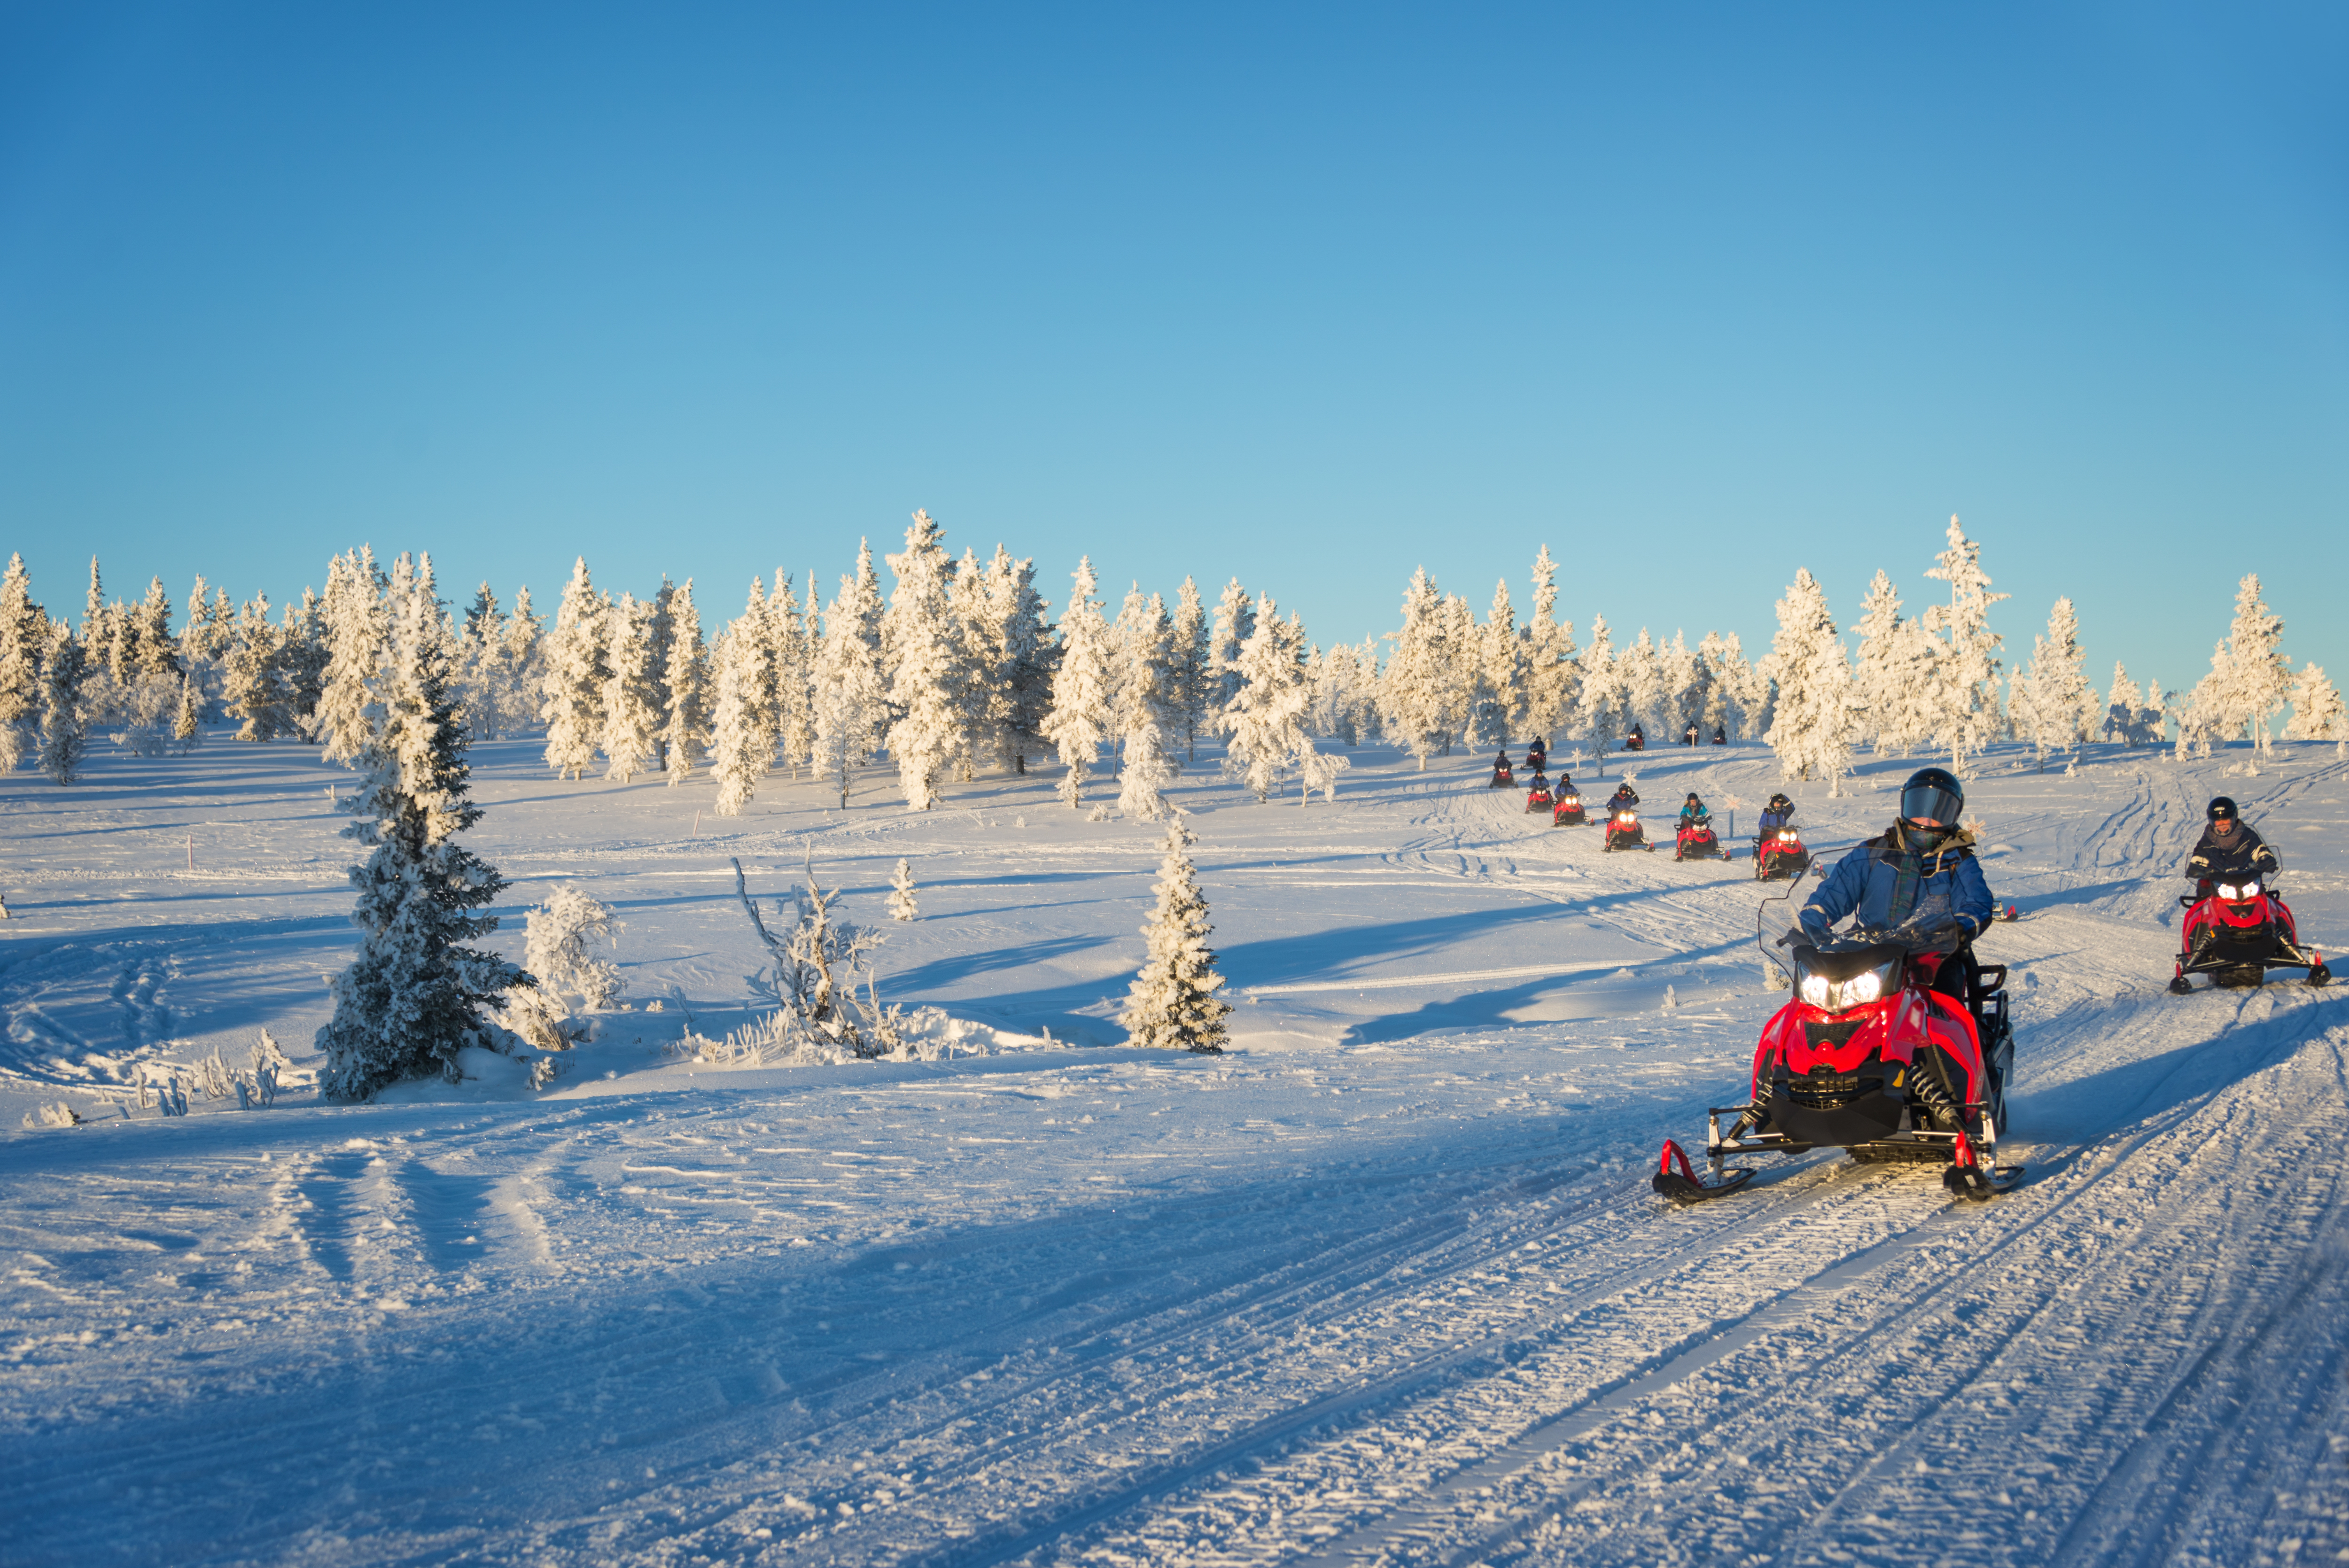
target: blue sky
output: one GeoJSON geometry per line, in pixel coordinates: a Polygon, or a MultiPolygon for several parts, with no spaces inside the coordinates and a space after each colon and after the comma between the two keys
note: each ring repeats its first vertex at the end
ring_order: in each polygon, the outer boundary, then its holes
{"type": "Polygon", "coordinates": [[[238,594],[298,593],[344,545],[430,549],[452,598],[481,578],[552,600],[574,552],[614,591],[694,575],[706,614],[735,614],[752,573],[845,570],[860,533],[890,549],[920,505],[961,545],[1030,554],[1056,602],[1081,552],[1115,589],[1242,577],[1335,641],[1389,630],[1414,565],[1479,606],[1546,542],[1565,564],[1561,608],[1578,625],[1737,630],[1759,652],[1796,565],[1819,574],[1847,625],[1879,565],[1920,605],[1950,513],[1982,541],[2013,649],[2069,593],[2099,683],[2116,657],[2184,686],[2225,630],[2236,576],[2261,572],[2293,655],[2349,676],[2342,526],[2349,511],[2349,12],[2316,7],[2020,6],[348,7],[222,5],[0,9],[0,547],[23,551],[51,608],[78,607],[91,552],[120,594],[203,572],[238,594]]]}

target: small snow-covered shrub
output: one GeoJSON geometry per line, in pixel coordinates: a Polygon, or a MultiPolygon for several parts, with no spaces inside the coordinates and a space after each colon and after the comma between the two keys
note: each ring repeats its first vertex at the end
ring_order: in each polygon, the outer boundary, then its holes
{"type": "Polygon", "coordinates": [[[42,1104],[23,1117],[23,1125],[29,1129],[54,1127],[68,1127],[79,1125],[83,1119],[66,1101],[42,1104]]]}
{"type": "Polygon", "coordinates": [[[919,912],[908,859],[902,857],[897,861],[892,882],[893,892],[887,902],[886,906],[894,920],[908,923],[917,918],[919,912]]]}
{"type": "Polygon", "coordinates": [[[237,1094],[237,1078],[227,1067],[216,1048],[210,1056],[198,1061],[194,1075],[201,1093],[206,1099],[226,1099],[237,1094]]]}
{"type": "Polygon", "coordinates": [[[879,1003],[868,955],[886,941],[882,935],[837,917],[833,911],[840,892],[823,890],[812,873],[812,855],[805,867],[806,885],[795,896],[795,919],[787,939],[777,939],[765,925],[737,860],[734,864],[739,897],[758,935],[772,957],[773,987],[796,1023],[819,1040],[842,1047],[858,1058],[885,1056],[900,1046],[901,1007],[879,1003]],[[865,995],[857,995],[861,980],[865,995]]]}
{"type": "Polygon", "coordinates": [[[544,903],[531,910],[527,915],[525,966],[537,979],[548,1001],[568,993],[578,995],[586,1011],[603,1010],[619,996],[624,985],[616,964],[589,954],[589,938],[605,937],[616,945],[616,934],[622,927],[611,907],[567,884],[556,889],[544,903]]]}

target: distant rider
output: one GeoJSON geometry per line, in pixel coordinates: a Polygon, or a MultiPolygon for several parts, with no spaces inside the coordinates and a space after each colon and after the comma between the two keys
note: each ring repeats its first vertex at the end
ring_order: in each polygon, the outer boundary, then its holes
{"type": "Polygon", "coordinates": [[[1783,793],[1775,793],[1771,797],[1760,817],[1758,839],[1764,841],[1789,824],[1795,810],[1794,803],[1783,793]]]}
{"type": "Polygon", "coordinates": [[[1640,799],[1629,781],[1620,784],[1607,803],[1607,811],[1613,812],[1638,806],[1640,799]]]}
{"type": "Polygon", "coordinates": [[[1712,744],[1716,745],[1723,745],[1727,744],[1723,727],[1717,725],[1713,734],[1712,744]]]}
{"type": "Polygon", "coordinates": [[[1528,746],[1526,756],[1526,766],[1530,772],[1540,773],[1546,769],[1547,751],[1542,740],[1537,737],[1528,746]]]}
{"type": "Polygon", "coordinates": [[[2208,825],[2191,852],[2186,874],[2197,880],[2199,896],[2209,897],[2218,882],[2239,882],[2256,877],[2264,882],[2271,881],[2281,869],[2276,855],[2255,830],[2240,820],[2237,803],[2224,796],[2213,799],[2207,809],[2208,825]]]}
{"type": "Polygon", "coordinates": [[[1692,791],[1688,794],[1679,815],[1678,827],[1682,830],[1696,829],[1710,830],[1709,811],[1698,793],[1692,791]]]}
{"type": "Polygon", "coordinates": [[[1959,947],[1935,971],[1931,987],[1963,1001],[1969,995],[1978,969],[1970,944],[1992,919],[1995,906],[1973,850],[1974,838],[1958,824],[1964,800],[1961,783],[1945,769],[1927,768],[1912,775],[1902,789],[1899,817],[1887,831],[1846,854],[1806,904],[1799,921],[1806,937],[1815,944],[1827,941],[1836,922],[1853,915],[1858,926],[1887,928],[1912,924],[1924,931],[1952,923],[1959,933],[1959,947]]]}

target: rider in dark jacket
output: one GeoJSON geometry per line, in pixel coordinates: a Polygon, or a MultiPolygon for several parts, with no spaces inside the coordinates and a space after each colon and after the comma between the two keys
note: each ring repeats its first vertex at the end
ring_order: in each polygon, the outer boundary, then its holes
{"type": "Polygon", "coordinates": [[[1963,799],[1961,784],[1947,770],[1930,767],[1913,775],[1902,790],[1900,816],[1886,832],[1847,853],[1806,903],[1799,920],[1806,936],[1814,943],[1826,941],[1836,922],[1851,915],[1862,926],[1894,927],[1913,923],[1921,928],[1953,923],[1960,932],[1960,945],[1935,975],[1934,989],[1962,997],[1977,968],[1970,944],[1989,923],[1996,909],[1973,850],[1973,837],[1958,825],[1963,799]]]}
{"type": "Polygon", "coordinates": [[[1765,839],[1789,823],[1795,809],[1793,803],[1783,792],[1771,796],[1761,816],[1757,837],[1765,839]]]}
{"type": "Polygon", "coordinates": [[[1637,807],[1640,799],[1630,784],[1627,781],[1619,785],[1608,802],[1606,809],[1610,812],[1618,811],[1629,807],[1637,807]]]}
{"type": "Polygon", "coordinates": [[[1539,773],[1546,769],[1547,751],[1542,740],[1537,737],[1528,746],[1526,756],[1526,767],[1530,772],[1539,773]]]}
{"type": "Polygon", "coordinates": [[[2216,882],[2242,881],[2254,877],[2266,881],[2277,875],[2281,866],[2273,851],[2250,825],[2240,820],[2238,808],[2230,797],[2215,798],[2207,809],[2208,825],[2189,856],[2186,874],[2196,879],[2200,894],[2208,897],[2216,882]]]}

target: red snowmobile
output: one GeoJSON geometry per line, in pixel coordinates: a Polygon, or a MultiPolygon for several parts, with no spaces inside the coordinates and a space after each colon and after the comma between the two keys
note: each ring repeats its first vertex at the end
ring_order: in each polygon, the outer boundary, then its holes
{"type": "Polygon", "coordinates": [[[2332,974],[2318,951],[2299,944],[2294,919],[2280,897],[2255,874],[2238,882],[2204,882],[2195,895],[2180,896],[2179,904],[2187,910],[2181,935],[2182,948],[2169,989],[2179,995],[2192,992],[2191,975],[2209,973],[2220,986],[2259,986],[2268,968],[2304,969],[2306,984],[2314,987],[2328,985],[2332,974]]]}
{"type": "Polygon", "coordinates": [[[1652,852],[1654,845],[1649,842],[1640,825],[1636,809],[1627,806],[1613,811],[1607,824],[1603,847],[1607,851],[1640,849],[1652,852]]]}
{"type": "Polygon", "coordinates": [[[1765,833],[1757,842],[1754,875],[1757,880],[1772,881],[1790,878],[1799,879],[1811,864],[1811,859],[1795,828],[1789,824],[1765,833]]]}
{"type": "Polygon", "coordinates": [[[1580,794],[1569,785],[1561,785],[1561,791],[1556,795],[1553,817],[1553,826],[1570,826],[1586,825],[1589,820],[1580,794]]]}
{"type": "Polygon", "coordinates": [[[2005,1129],[2004,1087],[2011,1075],[2013,1046],[2002,965],[1984,965],[1970,995],[1961,1001],[1929,988],[1939,965],[1958,962],[1959,927],[1856,930],[1815,945],[1806,938],[1784,898],[1764,902],[1763,927],[1775,905],[1785,932],[1761,945],[1765,961],[1790,974],[1796,995],[1768,1022],[1756,1047],[1746,1105],[1710,1109],[1706,1153],[1713,1179],[1700,1179],[1677,1141],[1667,1140],[1652,1186],[1660,1194],[1684,1204],[1735,1192],[1757,1172],[1723,1168],[1733,1155],[1839,1147],[1861,1162],[1914,1161],[1942,1164],[1944,1187],[1971,1199],[1984,1200],[2013,1186],[2022,1169],[1997,1164],[1997,1140],[2005,1129]],[[1724,1134],[1720,1119],[1735,1118],[1724,1134]]]}
{"type": "Polygon", "coordinates": [[[1553,810],[1554,797],[1547,781],[1537,776],[1526,797],[1526,810],[1528,813],[1553,810]]]}
{"type": "Polygon", "coordinates": [[[1636,725],[1623,743],[1623,749],[1627,751],[1644,751],[1645,740],[1643,730],[1636,725]]]}
{"type": "Polygon", "coordinates": [[[1514,787],[1514,777],[1511,768],[1506,760],[1496,762],[1488,788],[1493,789],[1514,787]]]}
{"type": "Polygon", "coordinates": [[[1718,858],[1727,860],[1729,856],[1720,844],[1713,830],[1708,822],[1695,822],[1679,827],[1676,831],[1676,861],[1718,858]]]}

